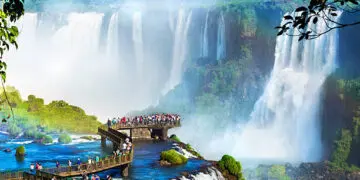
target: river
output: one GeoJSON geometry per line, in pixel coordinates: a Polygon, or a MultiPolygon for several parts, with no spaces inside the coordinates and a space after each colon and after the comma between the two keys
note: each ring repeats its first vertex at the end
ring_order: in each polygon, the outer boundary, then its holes
{"type": "MultiPolygon", "coordinates": [[[[42,164],[44,168],[49,167],[54,167],[57,160],[65,167],[69,159],[75,163],[76,159],[80,157],[85,162],[89,156],[93,157],[97,155],[104,156],[111,154],[111,142],[107,142],[107,148],[101,148],[100,141],[79,141],[78,137],[73,143],[67,145],[63,145],[56,143],[45,145],[34,143],[30,140],[24,139],[9,140],[7,135],[0,135],[0,170],[3,171],[25,169],[29,168],[30,164],[33,163],[38,162],[42,164]],[[15,154],[15,150],[22,143],[26,149],[26,157],[22,160],[16,159],[15,154]],[[12,149],[12,152],[8,153],[2,151],[7,148],[12,149]]],[[[172,147],[172,143],[168,142],[156,142],[149,141],[145,142],[134,142],[134,160],[129,169],[129,177],[125,179],[167,179],[174,178],[180,175],[181,172],[198,170],[205,162],[205,161],[194,159],[189,159],[188,163],[184,165],[168,168],[170,167],[161,167],[157,162],[159,159],[161,151],[169,149],[172,147]]],[[[107,174],[113,177],[121,177],[119,169],[112,169],[98,174],[101,178],[105,178],[107,174]]]]}

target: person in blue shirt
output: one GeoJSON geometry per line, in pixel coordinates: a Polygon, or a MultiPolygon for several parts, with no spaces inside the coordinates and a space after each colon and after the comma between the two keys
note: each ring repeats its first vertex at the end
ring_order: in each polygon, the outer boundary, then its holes
{"type": "Polygon", "coordinates": [[[80,158],[77,159],[78,171],[80,171],[81,163],[80,158]]]}

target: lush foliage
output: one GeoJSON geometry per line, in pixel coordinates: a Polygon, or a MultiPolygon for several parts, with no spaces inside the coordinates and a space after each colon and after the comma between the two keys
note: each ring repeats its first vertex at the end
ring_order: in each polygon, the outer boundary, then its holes
{"type": "Polygon", "coordinates": [[[53,143],[53,140],[51,136],[47,135],[44,135],[46,136],[43,136],[42,141],[43,144],[46,144],[53,143]]]}
{"type": "Polygon", "coordinates": [[[352,171],[353,170],[358,170],[356,166],[359,166],[360,164],[356,163],[360,158],[358,154],[358,150],[360,149],[360,143],[359,141],[360,137],[359,133],[360,129],[360,79],[353,79],[347,80],[343,79],[339,79],[336,83],[336,89],[342,104],[346,107],[345,116],[343,117],[346,121],[346,122],[338,131],[337,137],[334,142],[333,151],[331,155],[331,161],[330,165],[334,170],[343,169],[352,171]],[[348,118],[352,116],[352,120],[348,118]],[[351,164],[354,163],[355,165],[351,164]]]}
{"type": "Polygon", "coordinates": [[[168,162],[172,164],[173,165],[178,165],[187,163],[188,159],[184,156],[180,154],[173,149],[170,150],[161,152],[161,157],[160,159],[168,162]]]}
{"type": "Polygon", "coordinates": [[[232,156],[226,155],[225,154],[219,162],[218,160],[218,165],[221,171],[227,171],[232,175],[236,176],[239,179],[244,179],[242,172],[242,167],[240,162],[235,160],[232,156]]]}
{"type": "Polygon", "coordinates": [[[24,146],[20,146],[16,148],[16,156],[24,156],[26,152],[26,151],[24,146]]]}
{"type": "Polygon", "coordinates": [[[59,143],[67,144],[72,142],[72,141],[71,137],[67,134],[61,134],[58,139],[59,143]]]}
{"type": "Polygon", "coordinates": [[[176,142],[181,142],[179,138],[174,134],[173,133],[170,137],[170,139],[176,142]]]}
{"type": "Polygon", "coordinates": [[[290,180],[291,178],[286,174],[286,170],[285,166],[281,165],[274,165],[269,169],[268,176],[270,178],[274,178],[278,180],[290,180]]]}
{"type": "Polygon", "coordinates": [[[19,32],[17,27],[12,25],[12,22],[13,23],[19,19],[24,13],[24,8],[23,4],[21,0],[5,0],[7,1],[3,1],[3,6],[1,10],[0,11],[0,32],[1,30],[0,37],[0,71],[1,79],[4,83],[6,79],[6,74],[7,64],[2,59],[4,52],[9,50],[10,49],[10,45],[14,45],[17,49],[18,46],[16,40],[19,34],[19,32]]]}
{"type": "MultiPolygon", "coordinates": [[[[95,116],[90,116],[85,114],[84,110],[78,107],[70,105],[64,101],[53,101],[47,105],[44,104],[44,100],[33,95],[29,95],[27,101],[22,100],[19,92],[12,87],[7,87],[6,89],[9,100],[12,105],[15,116],[14,119],[10,119],[7,124],[4,124],[11,135],[16,136],[22,132],[28,137],[32,137],[38,139],[42,139],[46,133],[51,132],[64,132],[64,131],[72,133],[97,133],[97,127],[101,125],[97,120],[95,116]]],[[[2,118],[7,118],[10,114],[10,109],[5,105],[3,105],[2,110],[0,114],[2,118]]],[[[4,97],[4,93],[0,93],[0,97],[4,97]]]]}

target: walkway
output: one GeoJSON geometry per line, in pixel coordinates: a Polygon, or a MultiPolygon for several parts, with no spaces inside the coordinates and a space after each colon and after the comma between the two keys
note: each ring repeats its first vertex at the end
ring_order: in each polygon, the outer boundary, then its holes
{"type": "MultiPolygon", "coordinates": [[[[0,179],[13,180],[21,179],[32,180],[50,180],[54,175],[58,179],[65,179],[68,177],[81,176],[85,171],[87,174],[99,172],[114,168],[119,168],[119,170],[123,176],[128,176],[128,168],[129,164],[133,161],[133,153],[134,148],[132,147],[131,153],[127,153],[120,156],[108,156],[100,159],[99,162],[90,165],[86,162],[82,162],[80,168],[76,165],[70,167],[68,166],[56,168],[45,168],[41,170],[31,173],[27,170],[12,172],[0,172],[0,179]]],[[[108,138],[112,141],[117,144],[124,141],[128,137],[124,134],[110,128],[109,129],[99,128],[99,134],[108,138]]]]}

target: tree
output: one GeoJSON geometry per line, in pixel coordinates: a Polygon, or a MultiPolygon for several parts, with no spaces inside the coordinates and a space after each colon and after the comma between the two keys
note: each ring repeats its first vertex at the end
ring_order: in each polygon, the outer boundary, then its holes
{"type": "Polygon", "coordinates": [[[24,14],[24,0],[3,0],[2,2],[3,6],[0,10],[0,68],[1,82],[7,102],[8,103],[13,114],[9,99],[8,98],[5,90],[4,83],[6,79],[6,73],[7,65],[3,59],[2,57],[3,57],[4,52],[9,50],[10,49],[10,45],[14,45],[17,49],[18,45],[15,39],[18,37],[19,33],[18,28],[15,26],[11,24],[15,22],[24,14]]]}
{"type": "Polygon", "coordinates": [[[360,24],[360,20],[355,22],[347,23],[342,23],[335,19],[341,12],[355,14],[360,12],[359,0],[310,0],[308,7],[303,6],[296,8],[295,12],[284,16],[284,20],[282,25],[276,27],[274,28],[279,29],[278,36],[285,34],[291,36],[299,36],[299,41],[304,39],[309,40],[317,38],[333,30],[346,27],[360,24]],[[311,27],[313,23],[315,25],[321,21],[325,22],[326,28],[323,32],[317,32],[317,30],[311,27]]]}

